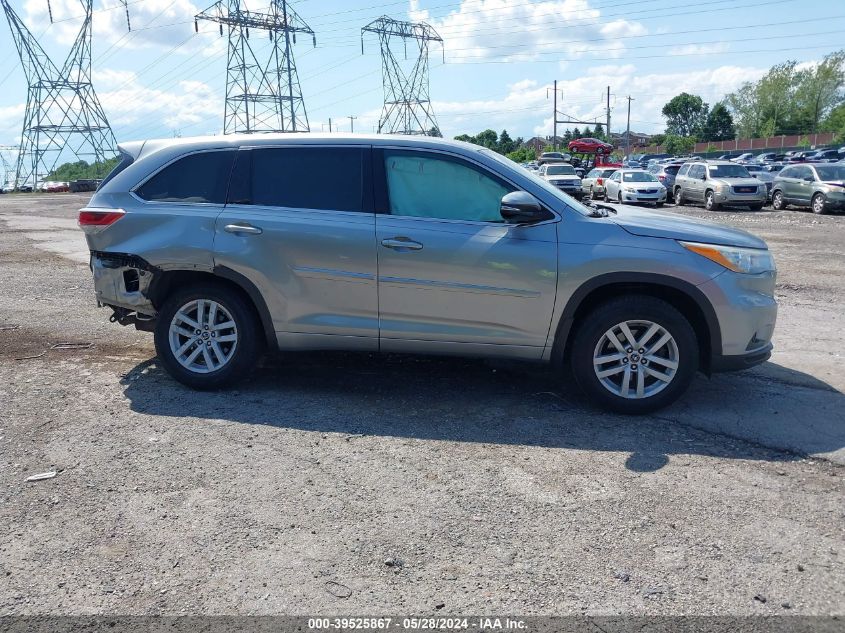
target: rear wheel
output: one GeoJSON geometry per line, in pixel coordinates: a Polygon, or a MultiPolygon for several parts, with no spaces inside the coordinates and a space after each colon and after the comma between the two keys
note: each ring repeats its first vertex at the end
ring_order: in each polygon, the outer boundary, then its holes
{"type": "Polygon", "coordinates": [[[603,193],[603,201],[606,202],[610,202],[607,191],[607,189],[606,187],[603,193]]]}
{"type": "Polygon", "coordinates": [[[674,307],[665,301],[648,296],[630,295],[611,300],[599,306],[583,319],[574,333],[570,360],[573,373],[578,384],[595,403],[603,408],[626,414],[642,414],[667,406],[686,391],[698,368],[699,360],[698,343],[693,329],[688,320],[674,307]]]}
{"type": "Polygon", "coordinates": [[[818,193],[813,196],[811,203],[811,208],[815,214],[823,214],[827,212],[825,207],[826,199],[823,193],[818,193]]]}
{"type": "Polygon", "coordinates": [[[159,314],[155,330],[155,346],[162,365],[177,381],[195,389],[216,389],[231,385],[248,375],[254,365],[261,350],[260,339],[261,327],[254,311],[241,294],[228,287],[212,283],[207,283],[178,289],[166,300],[159,314]]]}
{"type": "Polygon", "coordinates": [[[773,209],[778,211],[785,210],[788,206],[780,190],[776,190],[772,196],[772,205],[773,209]]]}
{"type": "Polygon", "coordinates": [[[705,194],[705,208],[710,211],[716,211],[720,209],[720,204],[716,202],[714,193],[712,190],[708,190],[705,194]]]}

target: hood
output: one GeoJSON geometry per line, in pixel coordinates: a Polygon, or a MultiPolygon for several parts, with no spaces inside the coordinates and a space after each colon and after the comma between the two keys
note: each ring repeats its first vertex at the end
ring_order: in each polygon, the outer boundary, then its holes
{"type": "Polygon", "coordinates": [[[711,222],[666,212],[653,211],[625,206],[619,206],[616,215],[610,217],[611,221],[633,235],[680,240],[713,244],[754,248],[766,248],[766,243],[750,233],[711,222]]]}
{"type": "Polygon", "coordinates": [[[561,175],[550,175],[546,176],[547,180],[551,181],[564,180],[581,180],[577,175],[571,175],[563,174],[561,175]]]}

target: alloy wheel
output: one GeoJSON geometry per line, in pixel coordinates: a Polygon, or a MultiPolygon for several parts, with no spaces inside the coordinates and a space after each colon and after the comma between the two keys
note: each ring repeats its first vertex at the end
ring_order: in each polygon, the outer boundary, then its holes
{"type": "Polygon", "coordinates": [[[818,194],[813,197],[812,202],[812,209],[814,213],[819,214],[823,214],[825,210],[825,200],[824,195],[818,194]]]}
{"type": "Polygon", "coordinates": [[[677,373],[679,365],[679,348],[673,336],[662,326],[649,320],[628,320],[620,323],[607,330],[598,341],[593,354],[593,365],[596,377],[605,389],[617,396],[628,399],[641,399],[653,396],[667,388],[677,373]]]}
{"type": "Polygon", "coordinates": [[[170,323],[168,339],[173,356],[181,366],[192,372],[203,374],[219,370],[229,363],[235,353],[238,342],[238,331],[237,326],[230,312],[221,304],[215,301],[198,299],[186,303],[175,313],[170,323]]]}

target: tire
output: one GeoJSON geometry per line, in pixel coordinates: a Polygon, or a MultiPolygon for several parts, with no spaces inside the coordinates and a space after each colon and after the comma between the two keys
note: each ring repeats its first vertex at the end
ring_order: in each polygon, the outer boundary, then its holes
{"type": "Polygon", "coordinates": [[[248,376],[262,351],[263,330],[253,308],[240,293],[222,284],[202,283],[195,286],[177,288],[166,300],[158,316],[154,336],[157,353],[163,367],[176,380],[194,389],[207,390],[219,389],[232,385],[248,376]],[[231,322],[235,324],[215,332],[212,324],[205,324],[212,312],[211,301],[215,304],[215,322],[218,327],[231,322]],[[197,330],[183,320],[186,316],[201,327],[197,330]],[[177,352],[186,347],[185,352],[177,358],[177,352]],[[201,308],[204,319],[196,318],[201,308]],[[194,334],[191,340],[187,334],[194,334]],[[203,352],[196,354],[198,348],[203,352]]]}
{"type": "Polygon", "coordinates": [[[680,397],[688,388],[699,366],[699,347],[695,333],[690,323],[675,307],[660,299],[643,295],[627,295],[602,303],[581,320],[573,334],[570,358],[571,369],[578,385],[597,406],[615,412],[634,415],[647,413],[667,406],[680,397]],[[608,334],[613,333],[624,336],[619,326],[624,323],[637,343],[647,335],[653,325],[663,330],[657,330],[642,342],[644,347],[636,348],[629,344],[613,345],[608,334]],[[648,366],[641,365],[640,349],[648,350],[646,344],[657,345],[664,337],[666,333],[672,338],[652,352],[648,366]],[[622,352],[626,360],[615,360],[595,365],[594,358],[606,358],[622,352]],[[622,396],[626,376],[628,381],[629,397],[622,396]],[[668,381],[655,377],[653,371],[669,377],[668,381]],[[639,376],[643,376],[640,396],[636,392],[640,387],[639,376]],[[600,377],[599,372],[609,372],[607,376],[600,377]],[[675,368],[663,363],[675,363],[675,368]]]}
{"type": "Polygon", "coordinates": [[[813,213],[821,215],[827,212],[825,205],[826,201],[825,195],[821,193],[816,193],[812,198],[811,202],[811,206],[813,213]]]}
{"type": "Polygon", "coordinates": [[[618,193],[618,202],[619,204],[623,204],[622,196],[621,193],[621,189],[618,193]]]}
{"type": "Polygon", "coordinates": [[[773,209],[778,211],[787,209],[788,205],[785,201],[782,192],[779,190],[774,190],[772,197],[772,205],[773,209]]]}
{"type": "Polygon", "coordinates": [[[709,211],[716,211],[720,209],[720,204],[716,203],[714,193],[712,190],[707,190],[705,193],[705,209],[709,211]]]}
{"type": "Polygon", "coordinates": [[[681,187],[676,187],[674,192],[673,199],[675,206],[682,206],[684,201],[683,193],[681,187]]]}
{"type": "Polygon", "coordinates": [[[590,200],[594,200],[596,199],[596,195],[594,191],[593,186],[590,187],[589,198],[590,200]]]}
{"type": "Polygon", "coordinates": [[[607,203],[610,202],[607,192],[607,191],[606,187],[603,194],[603,201],[607,203]]]}

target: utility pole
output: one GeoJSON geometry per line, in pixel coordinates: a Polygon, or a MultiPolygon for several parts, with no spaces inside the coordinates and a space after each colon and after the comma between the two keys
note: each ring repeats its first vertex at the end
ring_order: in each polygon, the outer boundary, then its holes
{"type": "Polygon", "coordinates": [[[332,120],[330,116],[328,119],[329,133],[332,133],[332,120]]]}
{"type": "Polygon", "coordinates": [[[359,117],[352,116],[349,116],[351,131],[351,133],[354,133],[354,120],[359,117]]]}
{"type": "Polygon", "coordinates": [[[557,122],[558,118],[557,101],[557,80],[554,80],[554,86],[553,109],[553,150],[557,152],[557,122]]]}
{"type": "Polygon", "coordinates": [[[611,97],[610,90],[610,85],[607,88],[607,94],[606,117],[606,123],[605,132],[609,141],[610,137],[611,115],[610,98],[611,97]]]}
{"type": "Polygon", "coordinates": [[[628,105],[627,110],[627,115],[626,138],[626,157],[630,157],[630,117],[631,101],[635,99],[631,98],[633,97],[627,96],[628,105]]]}

